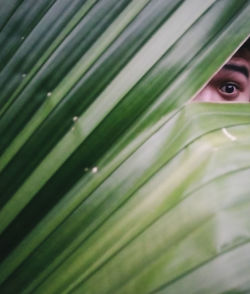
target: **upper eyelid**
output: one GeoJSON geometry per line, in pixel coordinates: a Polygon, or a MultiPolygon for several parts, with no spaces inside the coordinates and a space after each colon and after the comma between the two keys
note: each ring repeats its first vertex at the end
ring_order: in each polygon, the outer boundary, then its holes
{"type": "Polygon", "coordinates": [[[235,85],[240,89],[238,90],[244,90],[247,84],[245,81],[238,79],[221,78],[223,77],[219,78],[216,78],[212,79],[210,83],[212,83],[210,84],[216,87],[220,87],[225,84],[231,83],[235,85]]]}
{"type": "Polygon", "coordinates": [[[245,84],[244,84],[240,82],[230,81],[226,81],[228,82],[221,83],[221,85],[230,84],[234,84],[232,85],[236,86],[237,90],[241,91],[241,92],[245,90],[245,84]]]}
{"type": "Polygon", "coordinates": [[[238,83],[230,81],[229,81],[227,82],[222,83],[222,86],[226,86],[225,85],[231,84],[237,87],[238,89],[239,87],[238,83]]]}

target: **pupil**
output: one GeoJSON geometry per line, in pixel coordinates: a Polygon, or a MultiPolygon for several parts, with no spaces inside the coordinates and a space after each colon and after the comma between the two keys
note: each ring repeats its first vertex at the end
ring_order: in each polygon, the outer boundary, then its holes
{"type": "Polygon", "coordinates": [[[235,86],[233,85],[227,85],[226,88],[226,92],[229,93],[233,93],[234,91],[235,86]]]}

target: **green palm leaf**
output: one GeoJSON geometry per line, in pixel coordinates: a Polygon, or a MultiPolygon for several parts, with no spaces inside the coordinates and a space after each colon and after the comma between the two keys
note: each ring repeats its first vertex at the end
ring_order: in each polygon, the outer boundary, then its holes
{"type": "Polygon", "coordinates": [[[0,136],[0,208],[0,293],[221,293],[227,291],[248,291],[250,287],[248,206],[250,141],[248,136],[250,119],[248,105],[227,104],[185,104],[249,35],[250,3],[243,0],[195,0],[183,1],[163,0],[39,1],[23,0],[1,7],[0,36],[2,47],[0,54],[0,136]]]}

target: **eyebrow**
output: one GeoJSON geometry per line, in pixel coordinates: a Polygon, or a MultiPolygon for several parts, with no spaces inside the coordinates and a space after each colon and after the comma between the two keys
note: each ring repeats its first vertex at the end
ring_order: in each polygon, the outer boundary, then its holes
{"type": "Polygon", "coordinates": [[[227,70],[234,71],[241,73],[248,78],[249,76],[249,72],[247,68],[248,67],[242,66],[241,66],[233,64],[227,64],[223,66],[223,69],[227,70]]]}

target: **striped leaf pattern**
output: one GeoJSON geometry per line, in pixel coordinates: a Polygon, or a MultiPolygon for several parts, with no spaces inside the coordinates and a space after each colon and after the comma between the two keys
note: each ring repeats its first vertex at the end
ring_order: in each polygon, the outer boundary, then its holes
{"type": "Polygon", "coordinates": [[[248,0],[137,0],[12,0],[8,2],[0,0],[0,227],[0,293],[102,293],[226,293],[247,293],[250,288],[249,213],[250,137],[250,104],[192,104],[186,103],[250,34],[250,4],[248,0]]]}

